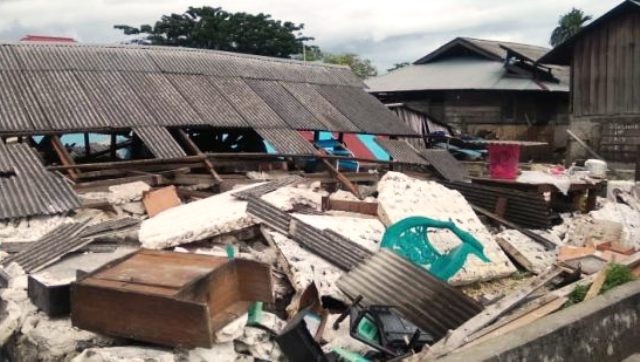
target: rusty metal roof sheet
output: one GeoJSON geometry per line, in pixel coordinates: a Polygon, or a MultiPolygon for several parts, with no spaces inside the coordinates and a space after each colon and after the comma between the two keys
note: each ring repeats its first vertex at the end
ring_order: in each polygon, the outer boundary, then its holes
{"type": "Polygon", "coordinates": [[[361,263],[337,281],[337,286],[352,299],[362,294],[364,305],[392,305],[405,318],[437,339],[444,337],[448,331],[456,328],[482,311],[483,307],[456,289],[430,275],[427,271],[390,251],[382,248],[378,253],[361,263]]]}
{"type": "Polygon", "coordinates": [[[274,148],[281,154],[296,155],[314,155],[317,151],[315,147],[303,137],[302,137],[298,131],[290,129],[265,129],[255,128],[256,132],[274,148]]]}
{"type": "Polygon", "coordinates": [[[84,239],[79,236],[86,225],[86,221],[81,223],[67,223],[59,226],[38,240],[29,244],[29,247],[3,260],[2,265],[6,266],[13,262],[17,263],[28,273],[36,272],[49,265],[65,255],[83,247],[92,241],[91,239],[84,239]]]}
{"type": "Polygon", "coordinates": [[[329,102],[309,84],[301,83],[281,82],[280,84],[286,89],[308,110],[321,122],[325,125],[326,129],[331,131],[346,132],[363,132],[359,128],[329,102]]]}
{"type": "Polygon", "coordinates": [[[171,134],[165,127],[154,126],[150,127],[139,127],[133,128],[133,132],[139,137],[156,158],[165,159],[178,158],[186,156],[185,152],[171,134]]]}
{"type": "Polygon", "coordinates": [[[47,171],[42,165],[35,151],[24,144],[11,144],[0,150],[6,154],[2,158],[10,161],[15,174],[7,176],[0,177],[0,219],[7,219],[41,215],[49,215],[63,213],[81,206],[77,196],[70,185],[62,178],[47,171]]]}
{"type": "Polygon", "coordinates": [[[326,99],[355,124],[358,128],[367,133],[376,134],[411,135],[415,135],[415,132],[405,125],[405,123],[373,96],[352,87],[324,85],[315,85],[314,88],[326,99]]]}
{"type": "Polygon", "coordinates": [[[254,80],[247,80],[247,82],[258,95],[293,129],[306,130],[323,130],[327,128],[290,93],[285,89],[276,81],[254,80]]]}
{"type": "Polygon", "coordinates": [[[384,150],[388,152],[395,162],[396,161],[402,163],[418,165],[428,165],[425,159],[421,157],[415,149],[411,145],[404,141],[385,138],[381,137],[377,137],[375,140],[384,150]]]}
{"type": "Polygon", "coordinates": [[[179,74],[167,74],[167,77],[176,88],[198,113],[201,117],[203,123],[218,127],[224,127],[243,128],[250,126],[243,118],[225,98],[216,87],[212,86],[207,77],[201,75],[179,74]]]}

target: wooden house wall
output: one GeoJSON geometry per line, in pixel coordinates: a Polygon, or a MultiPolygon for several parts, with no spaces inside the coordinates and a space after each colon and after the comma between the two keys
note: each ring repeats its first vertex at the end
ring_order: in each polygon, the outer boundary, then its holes
{"type": "Polygon", "coordinates": [[[577,43],[573,51],[572,70],[572,108],[574,117],[591,116],[601,116],[640,115],[640,12],[632,12],[620,16],[613,21],[603,24],[581,38],[577,43]]]}

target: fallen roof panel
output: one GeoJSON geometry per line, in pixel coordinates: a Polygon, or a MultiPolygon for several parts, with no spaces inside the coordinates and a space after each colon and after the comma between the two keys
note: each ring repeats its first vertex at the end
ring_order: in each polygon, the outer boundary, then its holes
{"type": "Polygon", "coordinates": [[[35,272],[49,265],[65,255],[81,248],[91,242],[91,239],[81,239],[80,234],[86,225],[86,221],[81,223],[69,223],[63,224],[50,232],[37,241],[30,243],[28,248],[3,260],[1,265],[6,266],[13,262],[18,264],[28,273],[35,272]]]}
{"type": "Polygon", "coordinates": [[[454,158],[448,150],[430,149],[424,149],[419,151],[420,155],[426,159],[431,166],[435,168],[438,173],[448,181],[463,181],[469,178],[469,175],[464,165],[454,158]]]}
{"type": "Polygon", "coordinates": [[[133,128],[133,132],[139,137],[156,158],[164,159],[168,159],[184,157],[187,156],[185,152],[165,127],[157,127],[141,127],[133,128]]]}
{"type": "Polygon", "coordinates": [[[50,215],[64,213],[79,207],[80,203],[76,194],[68,183],[60,177],[47,171],[42,165],[35,151],[24,144],[13,144],[0,148],[0,152],[5,154],[1,157],[8,162],[11,162],[11,166],[15,174],[0,177],[0,220],[41,215],[50,215]]]}
{"type": "Polygon", "coordinates": [[[396,161],[402,163],[418,165],[428,165],[428,162],[418,154],[418,153],[411,145],[404,141],[398,140],[394,140],[386,138],[381,137],[377,137],[375,140],[384,150],[388,152],[395,162],[396,161]]]}
{"type": "Polygon", "coordinates": [[[430,275],[426,270],[386,249],[380,251],[362,263],[338,280],[337,286],[352,299],[362,295],[364,305],[389,305],[394,307],[402,316],[433,336],[437,340],[445,336],[449,330],[453,330],[482,311],[483,307],[456,289],[430,275]]]}
{"type": "Polygon", "coordinates": [[[285,177],[278,179],[276,179],[254,187],[248,188],[244,190],[233,193],[233,196],[242,200],[248,200],[252,197],[259,198],[263,195],[274,191],[280,188],[287,186],[294,185],[301,182],[305,180],[304,178],[296,175],[285,177]]]}

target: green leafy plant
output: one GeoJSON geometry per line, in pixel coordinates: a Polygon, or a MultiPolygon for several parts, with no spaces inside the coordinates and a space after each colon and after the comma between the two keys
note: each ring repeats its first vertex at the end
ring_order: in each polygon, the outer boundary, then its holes
{"type": "MultiPolygon", "coordinates": [[[[631,269],[626,266],[614,263],[608,266],[606,272],[606,277],[602,287],[599,292],[600,295],[616,287],[637,279],[636,278],[631,269]]],[[[591,284],[587,285],[578,285],[568,296],[568,301],[565,303],[564,308],[582,302],[585,298],[591,284]]]]}

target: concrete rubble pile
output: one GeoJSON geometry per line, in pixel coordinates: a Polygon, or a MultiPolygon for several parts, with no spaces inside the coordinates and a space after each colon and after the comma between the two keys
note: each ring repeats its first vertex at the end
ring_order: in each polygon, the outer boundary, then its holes
{"type": "MultiPolygon", "coordinates": [[[[256,215],[249,205],[257,200],[238,198],[235,194],[263,185],[268,181],[242,186],[205,198],[172,205],[151,218],[147,214],[147,197],[152,188],[143,182],[112,186],[105,192],[89,192],[79,195],[87,206],[69,215],[0,222],[1,258],[13,262],[1,264],[7,286],[0,291],[2,301],[0,327],[1,358],[13,361],[61,361],[92,362],[121,361],[284,361],[288,352],[279,336],[299,313],[310,313],[304,317],[306,327],[323,353],[347,351],[364,355],[374,349],[349,335],[349,318],[333,329],[341,313],[354,302],[342,286],[341,279],[356,273],[365,261],[384,252],[381,245],[386,229],[408,217],[418,216],[443,221],[450,221],[476,238],[489,262],[470,253],[452,279],[432,282],[451,285],[479,309],[498,310],[496,318],[479,326],[456,343],[458,328],[448,338],[430,341],[434,348],[425,349],[426,356],[445,355],[474,339],[468,337],[519,309],[499,310],[498,305],[510,299],[511,295],[542,279],[550,291],[548,275],[562,279],[560,271],[575,270],[593,278],[610,263],[635,259],[640,239],[640,205],[634,183],[610,182],[608,197],[599,198],[597,209],[588,213],[563,213],[560,223],[547,230],[533,230],[508,227],[477,212],[461,193],[434,181],[421,180],[398,172],[387,172],[363,201],[346,191],[329,192],[318,182],[306,181],[281,187],[256,198],[272,208],[268,215],[256,215]],[[144,273],[153,282],[144,287],[168,295],[169,288],[180,289],[169,302],[203,306],[223,292],[222,284],[215,284],[216,273],[238,261],[250,261],[264,265],[272,282],[272,301],[235,304],[220,329],[211,330],[212,344],[206,347],[186,343],[152,343],[153,339],[126,338],[137,334],[102,333],[76,328],[79,316],[73,314],[82,288],[112,285],[135,283],[135,278],[124,279],[128,269],[120,266],[132,261],[144,249],[157,260],[144,273]],[[21,266],[20,255],[61,226],[84,223],[74,237],[85,241],[58,258],[27,273],[21,266]],[[171,284],[176,271],[164,275],[165,258],[173,258],[174,252],[202,256],[194,262],[211,270],[203,274],[187,265],[180,275],[186,281],[184,287],[171,284]],[[346,247],[332,259],[318,251],[318,246],[300,237],[294,225],[303,225],[346,247]],[[276,230],[271,214],[288,221],[289,230],[276,230]],[[352,254],[357,262],[346,270],[340,259],[352,254]],[[549,241],[557,247],[551,249],[531,237],[531,233],[549,241]],[[210,282],[207,297],[200,297],[196,288],[210,282]],[[337,205],[351,205],[341,210],[326,208],[332,200],[337,205]],[[358,212],[371,205],[375,208],[373,213],[358,212]],[[90,281],[109,274],[101,283],[90,281]],[[587,273],[587,264],[596,266],[587,273]]],[[[463,243],[449,230],[429,229],[426,237],[439,255],[446,255],[463,243]]],[[[250,283],[238,268],[232,275],[243,283],[250,283]]],[[[158,318],[171,317],[166,310],[153,310],[158,318]]],[[[222,279],[226,288],[235,288],[227,275],[222,279]]],[[[131,320],[131,328],[145,328],[139,320],[131,320]]],[[[412,323],[419,324],[411,315],[401,314],[412,323]]],[[[427,274],[431,265],[418,265],[427,274]]]]}

